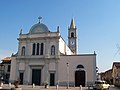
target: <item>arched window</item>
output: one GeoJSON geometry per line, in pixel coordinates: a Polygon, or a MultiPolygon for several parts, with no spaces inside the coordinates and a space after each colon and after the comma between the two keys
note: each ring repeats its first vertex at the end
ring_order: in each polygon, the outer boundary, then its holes
{"type": "Polygon", "coordinates": [[[82,68],[83,70],[84,66],[80,64],[81,65],[79,65],[75,68],[79,69],[82,68]]]}
{"type": "Polygon", "coordinates": [[[36,44],[34,42],[33,46],[32,55],[35,55],[36,44]]]}
{"type": "Polygon", "coordinates": [[[39,43],[37,43],[37,48],[36,55],[39,55],[39,43]]]}
{"type": "Polygon", "coordinates": [[[25,46],[22,47],[21,55],[24,56],[25,56],[25,46]]]}
{"type": "Polygon", "coordinates": [[[74,33],[72,31],[71,36],[72,37],[74,37],[74,33]]]}
{"type": "Polygon", "coordinates": [[[55,55],[55,46],[53,44],[51,47],[51,55],[55,55]]]}
{"type": "Polygon", "coordinates": [[[43,55],[44,48],[44,44],[42,42],[41,44],[40,55],[43,55]]]}

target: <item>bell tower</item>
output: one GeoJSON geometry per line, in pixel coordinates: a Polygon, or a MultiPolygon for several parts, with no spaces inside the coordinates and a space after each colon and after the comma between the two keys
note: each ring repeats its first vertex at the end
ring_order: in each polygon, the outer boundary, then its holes
{"type": "Polygon", "coordinates": [[[73,17],[69,28],[68,29],[68,45],[71,50],[74,54],[77,54],[77,29],[74,22],[74,18],[73,17]]]}

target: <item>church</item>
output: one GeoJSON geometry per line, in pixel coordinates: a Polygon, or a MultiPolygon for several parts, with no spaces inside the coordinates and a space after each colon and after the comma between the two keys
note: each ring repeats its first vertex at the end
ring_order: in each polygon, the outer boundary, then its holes
{"type": "Polygon", "coordinates": [[[20,33],[18,39],[17,37],[18,43],[18,50],[16,54],[12,54],[11,59],[11,68],[9,81],[13,82],[15,80],[20,79],[20,84],[28,85],[31,84],[39,85],[43,85],[46,83],[50,85],[51,86],[53,86],[57,84],[61,86],[67,86],[65,85],[74,86],[78,86],[82,85],[83,86],[87,86],[88,84],[92,84],[96,79],[96,56],[95,52],[92,54],[78,54],[78,34],[77,29],[75,25],[74,18],[72,18],[70,25],[68,29],[68,45],[65,41],[61,36],[60,31],[58,26],[55,32],[50,31],[48,27],[44,24],[39,21],[39,22],[32,26],[27,34],[23,34],[22,31],[20,33]]]}

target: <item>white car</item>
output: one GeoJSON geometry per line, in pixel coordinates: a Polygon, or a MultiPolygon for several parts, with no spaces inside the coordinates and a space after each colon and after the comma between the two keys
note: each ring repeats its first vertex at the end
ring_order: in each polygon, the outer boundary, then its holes
{"type": "Polygon", "coordinates": [[[106,81],[100,80],[95,81],[95,84],[93,85],[93,89],[96,90],[104,90],[105,89],[106,90],[107,88],[108,90],[110,86],[106,81]]]}

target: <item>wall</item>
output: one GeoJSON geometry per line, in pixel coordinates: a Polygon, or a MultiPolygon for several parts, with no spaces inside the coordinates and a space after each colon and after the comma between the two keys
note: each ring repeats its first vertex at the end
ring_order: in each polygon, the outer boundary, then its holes
{"type": "Polygon", "coordinates": [[[11,57],[11,63],[10,76],[10,81],[13,82],[14,82],[15,79],[16,81],[16,57],[11,57]]]}
{"type": "Polygon", "coordinates": [[[75,82],[75,75],[76,67],[80,64],[84,66],[86,73],[86,85],[89,83],[93,83],[96,79],[96,55],[92,54],[94,55],[79,55],[65,56],[61,56],[59,63],[59,67],[58,65],[59,69],[58,68],[59,72],[59,77],[58,75],[59,79],[59,82],[66,82],[67,80],[67,64],[65,63],[69,63],[69,81],[71,82],[75,82]]]}
{"type": "MultiPolygon", "coordinates": [[[[50,57],[51,51],[51,46],[54,45],[55,47],[55,51],[56,55],[59,55],[59,43],[60,33],[56,32],[49,32],[51,33],[47,33],[33,34],[34,35],[30,34],[31,35],[27,34],[21,34],[18,39],[19,40],[18,51],[18,56],[21,56],[22,47],[25,46],[25,50],[27,50],[25,52],[26,56],[31,56],[32,54],[33,43],[37,43],[35,44],[40,43],[38,44],[44,43],[44,52],[43,52],[46,57],[50,57]]],[[[64,45],[63,43],[62,45],[64,45]]],[[[42,54],[41,56],[43,56],[42,54]]]]}
{"type": "Polygon", "coordinates": [[[62,54],[71,55],[73,54],[69,48],[66,44],[64,40],[61,38],[59,40],[59,50],[62,54]]]}

